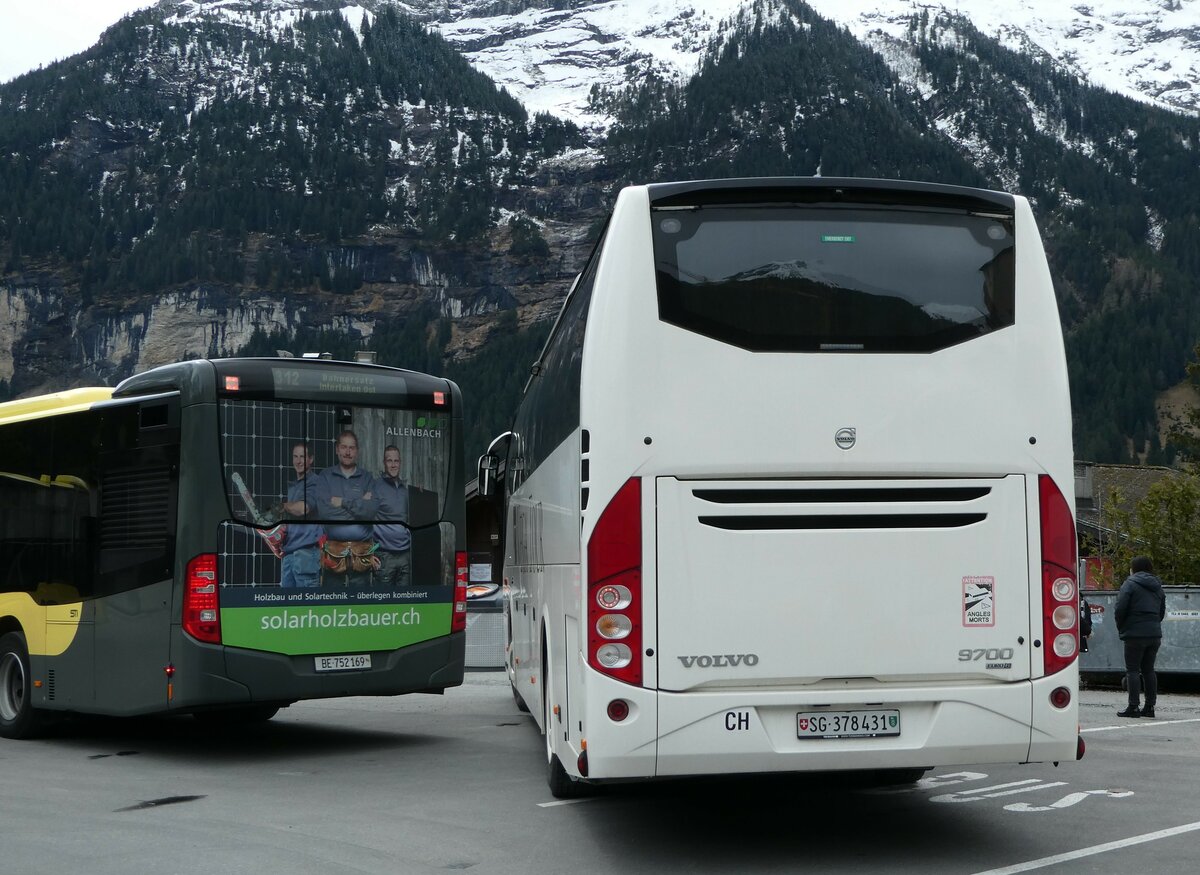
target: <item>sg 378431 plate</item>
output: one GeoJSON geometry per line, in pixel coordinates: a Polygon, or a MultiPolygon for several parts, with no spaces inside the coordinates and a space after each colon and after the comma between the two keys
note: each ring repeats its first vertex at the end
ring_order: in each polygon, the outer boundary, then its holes
{"type": "Polygon", "coordinates": [[[799,739],[821,739],[896,736],[900,735],[900,712],[896,709],[877,709],[871,710],[801,712],[797,714],[797,733],[799,739]]]}

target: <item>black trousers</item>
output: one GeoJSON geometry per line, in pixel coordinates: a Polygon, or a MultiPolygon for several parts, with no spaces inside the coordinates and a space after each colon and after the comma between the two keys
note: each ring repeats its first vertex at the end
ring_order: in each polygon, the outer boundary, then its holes
{"type": "Polygon", "coordinates": [[[1157,681],[1154,669],[1156,657],[1161,644],[1161,638],[1125,638],[1124,643],[1124,657],[1127,676],[1128,697],[1129,707],[1136,709],[1139,705],[1139,700],[1143,680],[1145,687],[1145,708],[1154,709],[1157,697],[1157,681]]]}

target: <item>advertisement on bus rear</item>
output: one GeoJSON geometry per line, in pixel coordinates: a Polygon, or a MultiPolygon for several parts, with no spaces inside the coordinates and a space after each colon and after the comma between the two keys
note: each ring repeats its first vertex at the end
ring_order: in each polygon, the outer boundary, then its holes
{"type": "Polygon", "coordinates": [[[297,655],[393,650],[448,634],[451,620],[455,531],[443,519],[450,465],[450,413],[359,405],[223,398],[220,403],[222,463],[231,518],[220,526],[217,570],[222,638],[226,645],[297,655]]]}

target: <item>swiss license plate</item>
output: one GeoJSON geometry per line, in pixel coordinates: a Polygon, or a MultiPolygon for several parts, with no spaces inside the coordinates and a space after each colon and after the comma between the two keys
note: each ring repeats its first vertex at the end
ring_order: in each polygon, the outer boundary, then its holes
{"type": "Polygon", "coordinates": [[[799,738],[820,739],[895,736],[900,735],[900,711],[893,709],[883,710],[868,710],[801,712],[797,713],[797,733],[799,738]]]}
{"type": "Polygon", "coordinates": [[[315,657],[315,670],[319,672],[326,671],[353,671],[370,669],[372,665],[370,654],[359,654],[357,655],[343,655],[321,656],[315,657]]]}

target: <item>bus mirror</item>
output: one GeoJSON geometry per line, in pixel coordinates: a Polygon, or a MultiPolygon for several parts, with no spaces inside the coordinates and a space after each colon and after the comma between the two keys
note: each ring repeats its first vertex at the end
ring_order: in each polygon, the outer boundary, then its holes
{"type": "Polygon", "coordinates": [[[492,440],[484,454],[478,459],[478,477],[477,486],[479,495],[485,497],[493,495],[496,490],[496,482],[500,475],[500,461],[502,449],[507,455],[507,445],[513,433],[507,430],[492,440]]]}
{"type": "Polygon", "coordinates": [[[478,492],[480,496],[488,497],[492,495],[495,489],[495,480],[499,467],[499,459],[495,455],[485,454],[478,459],[478,492]]]}

